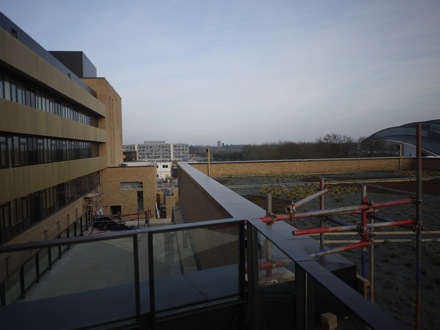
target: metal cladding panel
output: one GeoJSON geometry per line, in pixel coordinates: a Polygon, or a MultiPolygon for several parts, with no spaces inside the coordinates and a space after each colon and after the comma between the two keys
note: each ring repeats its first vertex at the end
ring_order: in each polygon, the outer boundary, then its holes
{"type": "Polygon", "coordinates": [[[73,71],[74,70],[69,69],[64,65],[49,52],[47,51],[19,27],[8,18],[0,11],[0,27],[12,35],[18,40],[58,70],[67,76],[90,94],[96,97],[96,93],[79,78],[73,71]]]}
{"type": "Polygon", "coordinates": [[[81,78],[96,78],[97,74],[96,68],[86,55],[81,51],[50,51],[50,53],[58,59],[62,63],[68,68],[73,71],[74,74],[81,78]]]}

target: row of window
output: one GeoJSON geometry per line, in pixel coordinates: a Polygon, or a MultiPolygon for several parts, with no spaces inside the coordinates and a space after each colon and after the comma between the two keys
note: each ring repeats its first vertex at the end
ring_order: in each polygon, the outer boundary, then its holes
{"type": "Polygon", "coordinates": [[[168,152],[139,152],[140,155],[170,155],[170,153],[168,152]]]}
{"type": "Polygon", "coordinates": [[[96,127],[98,126],[97,117],[90,115],[83,107],[76,105],[57,95],[43,88],[16,74],[0,68],[0,97],[21,104],[72,120],[88,125],[96,127]]]}
{"type": "Polygon", "coordinates": [[[20,135],[16,135],[2,134],[0,131],[0,168],[5,168],[32,165],[45,163],[97,157],[99,148],[97,143],[86,141],[71,140],[20,135]]]}
{"type": "Polygon", "coordinates": [[[35,223],[49,216],[61,208],[96,188],[97,180],[97,173],[87,175],[31,194],[24,197],[18,198],[0,206],[0,243],[5,241],[11,238],[17,234],[25,230],[35,223]]]}
{"type": "Polygon", "coordinates": [[[149,146],[139,146],[138,149],[141,150],[146,150],[148,149],[150,151],[154,151],[161,152],[168,151],[171,149],[168,147],[159,147],[155,146],[157,147],[149,146]],[[152,149],[154,150],[151,150],[152,149]]]}

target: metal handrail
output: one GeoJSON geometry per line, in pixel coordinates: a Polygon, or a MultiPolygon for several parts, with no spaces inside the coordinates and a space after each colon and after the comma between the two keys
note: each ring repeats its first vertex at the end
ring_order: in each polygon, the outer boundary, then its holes
{"type": "Polygon", "coordinates": [[[138,234],[153,233],[153,234],[169,232],[179,230],[195,229],[232,223],[238,223],[244,220],[240,219],[222,219],[220,220],[216,220],[204,221],[193,223],[178,224],[166,226],[158,226],[126,230],[108,233],[104,233],[97,235],[93,235],[59,238],[52,240],[37,241],[33,242],[14,244],[7,244],[0,246],[0,253],[9,253],[27,250],[43,248],[86,243],[109,240],[123,238],[131,237],[138,234]]]}
{"type": "MultiPolygon", "coordinates": [[[[139,325],[141,319],[139,265],[137,241],[137,235],[147,233],[151,241],[152,235],[162,233],[235,224],[240,224],[244,231],[240,236],[243,241],[247,240],[252,236],[251,232],[255,230],[267,238],[283,253],[295,263],[295,272],[301,272],[302,276],[297,276],[297,287],[304,276],[312,279],[321,285],[352,312],[354,316],[372,328],[400,328],[401,324],[396,321],[382,309],[372,304],[344,282],[322,266],[303,251],[295,250],[286,238],[258,219],[251,219],[247,220],[230,218],[230,219],[213,220],[200,222],[150,227],[96,235],[63,238],[47,241],[32,242],[20,244],[0,246],[0,253],[11,253],[25,250],[46,248],[55,246],[79,244],[93,242],[132,237],[133,241],[134,275],[136,310],[136,319],[139,325]]],[[[240,244],[240,254],[244,254],[244,250],[258,249],[249,240],[247,244],[240,244]]],[[[154,273],[153,251],[149,249],[148,261],[150,274],[154,273]]],[[[240,258],[240,263],[247,263],[248,272],[252,271],[249,266],[255,267],[255,262],[249,259],[249,253],[247,260],[240,258]]],[[[154,289],[150,294],[150,300],[154,313],[154,289]]],[[[252,283],[248,283],[248,291],[252,291],[252,283]]],[[[240,276],[242,283],[244,287],[244,276],[240,276]]],[[[298,320],[306,316],[297,315],[298,320]]],[[[149,281],[155,281],[153,276],[149,281]]],[[[154,287],[154,282],[149,284],[154,287]]],[[[301,313],[302,309],[295,312],[301,313]]],[[[300,305],[298,300],[296,305],[300,305]]]]}

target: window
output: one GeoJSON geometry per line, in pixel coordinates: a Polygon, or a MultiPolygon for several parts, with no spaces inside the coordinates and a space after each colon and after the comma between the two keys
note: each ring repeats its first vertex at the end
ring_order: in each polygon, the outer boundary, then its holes
{"type": "Polygon", "coordinates": [[[4,98],[4,88],[3,90],[4,83],[3,72],[0,71],[0,98],[4,98]]]}
{"type": "Polygon", "coordinates": [[[20,156],[19,157],[20,161],[20,165],[27,165],[28,163],[28,154],[29,156],[28,149],[28,143],[27,138],[20,138],[19,141],[19,152],[20,156]]]}
{"type": "Polygon", "coordinates": [[[22,83],[17,83],[17,102],[21,104],[24,104],[25,100],[25,91],[24,87],[22,83]]]}
{"type": "Polygon", "coordinates": [[[7,150],[7,141],[5,136],[0,136],[0,168],[4,168],[9,167],[8,153],[7,150]]]}
{"type": "Polygon", "coordinates": [[[4,97],[6,100],[10,100],[11,98],[10,82],[10,78],[9,76],[5,74],[4,77],[4,97]]]}
{"type": "Polygon", "coordinates": [[[121,182],[120,185],[121,190],[143,190],[143,182],[121,182]]]}
{"type": "Polygon", "coordinates": [[[143,191],[138,191],[137,193],[137,197],[138,211],[143,211],[144,209],[143,195],[143,191]]]}
{"type": "Polygon", "coordinates": [[[12,72],[6,72],[0,71],[0,97],[15,102],[47,112],[55,114],[90,126],[98,127],[98,122],[97,117],[89,115],[88,109],[77,105],[70,104],[64,101],[64,98],[46,90],[40,86],[34,84],[25,78],[12,72]]]}

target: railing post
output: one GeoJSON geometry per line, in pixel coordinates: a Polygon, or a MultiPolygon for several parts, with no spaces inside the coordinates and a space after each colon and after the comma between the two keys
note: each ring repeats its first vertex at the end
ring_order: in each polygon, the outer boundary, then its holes
{"type": "MultiPolygon", "coordinates": [[[[245,302],[246,293],[245,289],[246,285],[246,243],[246,234],[245,221],[239,222],[239,284],[239,291],[240,299],[245,302]]],[[[245,325],[247,321],[245,317],[246,313],[246,303],[244,303],[240,309],[241,311],[239,320],[240,326],[239,328],[241,329],[245,328],[245,325]]]]}
{"type": "Polygon", "coordinates": [[[150,306],[151,324],[153,324],[155,315],[155,288],[154,269],[154,265],[153,234],[150,232],[148,232],[148,261],[149,283],[149,298],[150,306]]]}
{"type": "Polygon", "coordinates": [[[313,286],[313,279],[309,277],[307,273],[296,263],[295,270],[295,285],[296,289],[295,298],[295,321],[296,329],[311,329],[314,325],[314,316],[313,297],[314,293],[313,286]]]}
{"type": "Polygon", "coordinates": [[[36,279],[36,283],[39,283],[40,279],[40,271],[39,256],[39,252],[37,252],[35,256],[35,263],[36,279]]]}
{"type": "MultiPolygon", "coordinates": [[[[323,193],[320,197],[320,210],[324,210],[325,206],[325,200],[324,195],[323,193]]],[[[323,250],[325,245],[324,239],[325,241],[324,233],[321,233],[320,236],[320,249],[323,250]]],[[[320,220],[320,224],[321,228],[324,228],[325,227],[325,223],[326,217],[321,217],[320,220]]],[[[324,179],[322,176],[320,179],[320,185],[319,187],[320,191],[324,189],[324,179]]]]}
{"type": "Polygon", "coordinates": [[[134,266],[135,298],[136,318],[138,325],[140,322],[140,317],[141,313],[140,306],[140,284],[139,263],[139,259],[138,246],[137,233],[132,236],[133,240],[133,250],[134,266]]]}
{"type": "Polygon", "coordinates": [[[416,295],[415,299],[416,305],[416,329],[421,329],[421,317],[422,319],[421,310],[421,301],[422,283],[421,279],[422,275],[421,269],[422,265],[422,127],[420,123],[417,126],[417,145],[416,143],[417,161],[416,173],[417,183],[417,193],[416,216],[416,284],[416,295]]]}
{"type": "Polygon", "coordinates": [[[24,272],[24,268],[23,265],[20,269],[19,275],[20,279],[20,293],[21,299],[24,299],[25,297],[25,279],[24,272]]]}
{"type": "Polygon", "coordinates": [[[50,247],[46,248],[49,250],[47,250],[48,254],[48,269],[51,270],[52,268],[52,248],[50,247]]]}
{"type": "Polygon", "coordinates": [[[0,283],[0,306],[5,306],[6,304],[6,295],[5,282],[1,282],[3,283],[0,283]]]}
{"type": "Polygon", "coordinates": [[[259,326],[259,313],[258,308],[259,297],[258,293],[259,291],[259,282],[258,257],[258,231],[248,222],[247,229],[247,273],[248,287],[247,310],[247,328],[252,329],[257,329],[259,326]]]}

